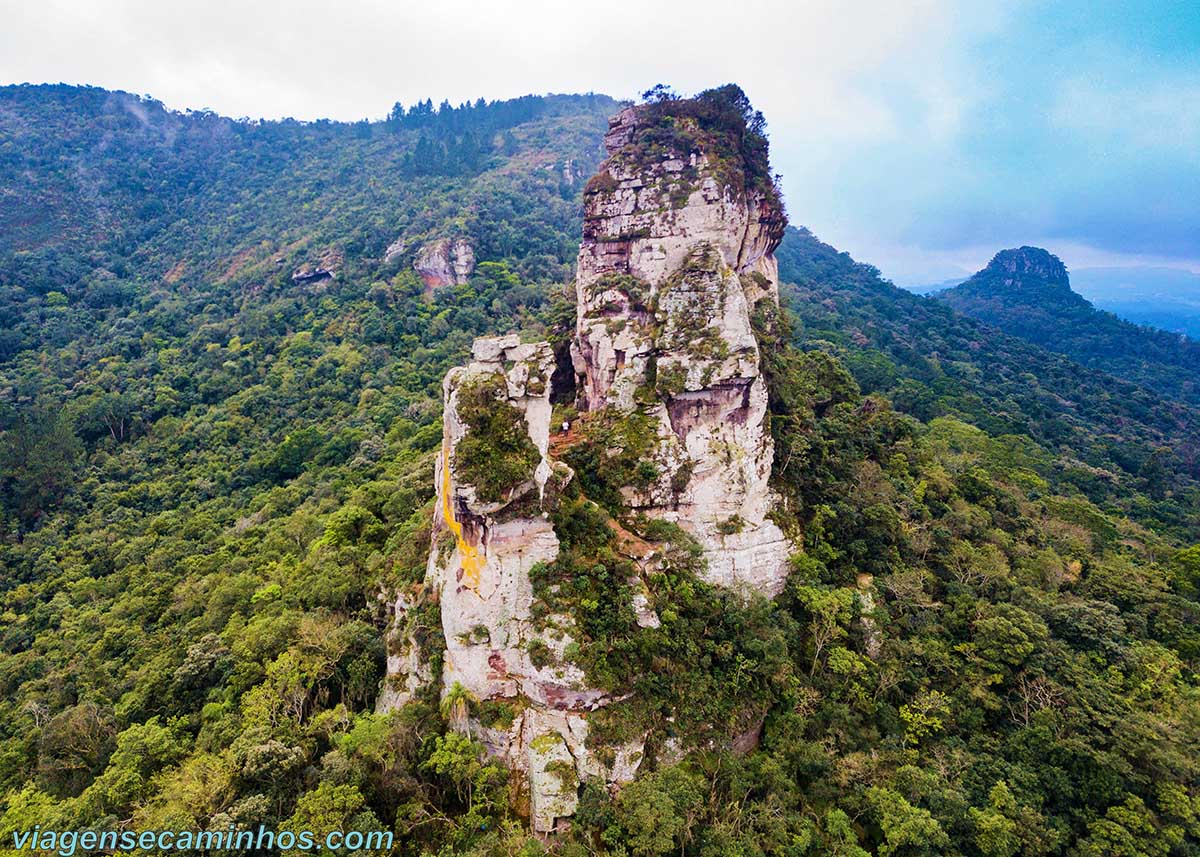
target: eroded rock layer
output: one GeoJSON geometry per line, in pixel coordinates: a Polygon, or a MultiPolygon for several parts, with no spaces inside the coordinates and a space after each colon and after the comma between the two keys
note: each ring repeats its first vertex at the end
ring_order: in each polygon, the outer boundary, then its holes
{"type": "MultiPolygon", "coordinates": [[[[573,814],[580,779],[599,776],[615,782],[629,779],[634,772],[628,764],[603,766],[585,746],[587,712],[609,701],[604,692],[587,687],[583,671],[566,657],[572,620],[565,616],[532,618],[533,592],[529,573],[536,564],[554,562],[560,542],[543,508],[544,501],[573,477],[568,466],[552,463],[548,455],[551,408],[549,382],[555,363],[548,343],[522,344],[516,335],[476,340],[471,364],[450,371],[443,384],[445,406],[442,452],[436,464],[437,492],[433,536],[424,589],[439,605],[445,648],[440,684],[443,693],[463,693],[474,702],[506,702],[512,721],[488,728],[475,721],[469,726],[492,754],[529,779],[531,816],[535,829],[551,831],[556,819],[573,814]]],[[[401,705],[433,677],[418,655],[415,641],[402,639],[393,643],[385,709],[401,705]]],[[[396,604],[397,630],[401,634],[412,600],[403,595],[396,604]]]]}

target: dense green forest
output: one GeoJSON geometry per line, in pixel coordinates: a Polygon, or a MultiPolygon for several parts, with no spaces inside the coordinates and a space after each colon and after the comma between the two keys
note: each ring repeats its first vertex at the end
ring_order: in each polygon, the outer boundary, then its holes
{"type": "MultiPolygon", "coordinates": [[[[778,253],[788,310],[755,318],[770,395],[783,526],[803,539],[786,592],[773,601],[742,599],[698,579],[696,552],[678,532],[628,523],[671,551],[667,571],[653,580],[663,628],[633,628],[627,587],[599,507],[566,495],[555,512],[569,536],[554,569],[566,608],[581,611],[583,662],[598,687],[636,687],[638,704],[597,713],[597,735],[648,724],[652,737],[640,778],[614,795],[586,783],[571,833],[545,843],[528,834],[506,772],[448,725],[455,712],[432,698],[377,715],[391,591],[425,572],[443,377],[479,334],[519,330],[561,342],[574,318],[570,280],[579,232],[582,185],[602,157],[601,136],[618,103],[600,96],[560,96],[454,107],[423,102],[377,123],[255,123],[167,111],[146,98],[73,87],[5,87],[0,97],[0,850],[26,828],[267,826],[394,830],[400,855],[1127,855],[1200,854],[1200,492],[1200,417],[1185,403],[1101,373],[898,289],[804,230],[790,229],[778,253]],[[411,266],[414,251],[429,238],[467,236],[480,263],[465,285],[428,290],[411,266]],[[739,756],[729,738],[762,721],[761,747],[739,756]],[[668,736],[692,751],[668,764],[668,736]],[[318,265],[335,276],[294,278],[318,265]]],[[[614,473],[601,454],[636,442],[603,436],[570,461],[599,495],[614,473]]],[[[618,493],[603,514],[623,515],[618,493]]]]}
{"type": "Polygon", "coordinates": [[[1180,335],[1124,321],[1112,313],[1099,310],[1071,288],[1067,271],[1059,259],[1039,248],[1026,247],[1000,252],[989,265],[960,285],[936,294],[958,311],[1047,349],[1066,355],[1076,362],[1143,385],[1165,396],[1200,405],[1200,386],[1196,385],[1200,367],[1200,342],[1180,335]]]}

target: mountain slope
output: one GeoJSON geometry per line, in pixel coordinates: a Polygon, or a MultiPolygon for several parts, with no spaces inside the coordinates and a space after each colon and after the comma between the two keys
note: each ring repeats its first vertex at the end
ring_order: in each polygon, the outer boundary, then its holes
{"type": "MultiPolygon", "coordinates": [[[[0,683],[0,771],[4,840],[15,826],[112,826],[136,814],[139,828],[288,821],[324,754],[339,753],[359,777],[362,752],[378,760],[366,782],[336,782],[335,807],[360,828],[395,829],[400,806],[434,808],[457,793],[403,750],[409,734],[415,754],[438,712],[372,720],[386,661],[387,604],[380,598],[419,563],[430,518],[432,451],[440,439],[440,383],[447,369],[464,358],[475,335],[509,329],[545,331],[553,295],[572,267],[578,243],[582,180],[600,159],[602,130],[618,103],[600,96],[534,98],[434,112],[421,105],[385,123],[244,123],[209,115],[174,114],[132,95],[67,87],[0,88],[0,219],[5,224],[0,262],[0,683]],[[465,239],[476,262],[460,281],[432,287],[414,266],[444,239],[465,239]],[[165,795],[211,773],[213,800],[173,802],[165,795]],[[131,792],[113,782],[129,777],[161,784],[131,792]],[[374,732],[340,744],[353,723],[374,732]],[[322,739],[300,723],[332,726],[322,739]]],[[[323,805],[330,783],[308,805],[323,805]]]]}
{"type": "MultiPolygon", "coordinates": [[[[638,277],[598,267],[600,288],[565,289],[582,235],[604,229],[602,261],[616,263],[692,195],[672,192],[698,140],[719,156],[710,203],[771,191],[763,122],[735,86],[697,101],[662,98],[614,172],[587,184],[595,203],[648,175],[663,179],[642,223],[624,223],[619,205],[584,226],[580,203],[614,102],[589,95],[434,110],[427,102],[384,123],[253,123],[167,113],[132,96],[60,87],[0,91],[2,182],[41,200],[27,216],[4,197],[0,385],[0,840],[30,828],[391,830],[394,855],[761,855],[1189,853],[1200,839],[1198,706],[1200,553],[1194,546],[1193,411],[909,295],[803,232],[791,229],[777,253],[800,324],[763,299],[733,341],[714,335],[705,310],[718,277],[729,304],[770,287],[778,216],[733,267],[694,255],[653,299],[638,277]],[[500,509],[510,540],[486,547],[521,552],[523,535],[554,530],[558,556],[528,565],[530,625],[472,622],[447,599],[449,627],[427,573],[472,538],[470,509],[435,508],[439,442],[461,416],[454,467],[489,494],[522,484],[540,450],[521,440],[529,424],[488,386],[474,387],[443,420],[443,380],[481,334],[520,333],[487,361],[537,400],[555,479],[500,509]],[[485,754],[530,715],[519,697],[483,698],[460,681],[385,712],[392,674],[474,649],[484,682],[509,680],[491,655],[526,635],[519,659],[552,676],[570,660],[614,699],[568,736],[637,778],[614,794],[559,741],[529,742],[545,784],[577,798],[572,827],[548,842],[530,834],[524,782],[485,754]],[[795,544],[774,599],[716,586],[711,556],[769,522],[795,544]],[[770,487],[768,509],[673,525],[683,492],[718,483],[731,462],[770,487]],[[576,409],[569,390],[581,310],[596,356],[589,391],[621,377],[622,408],[576,409]],[[696,444],[694,473],[652,450],[701,423],[719,428],[725,407],[734,441],[696,444]],[[748,458],[737,426],[769,429],[774,455],[748,458]],[[548,427],[546,392],[521,373],[532,356],[558,398],[548,427]],[[640,759],[602,751],[644,740],[640,759]]],[[[653,239],[637,262],[657,265],[653,239]]]]}
{"type": "Polygon", "coordinates": [[[271,283],[287,284],[291,273],[326,258],[342,258],[371,278],[389,276],[428,239],[468,237],[479,260],[505,261],[529,279],[564,279],[573,261],[578,232],[580,179],[600,161],[598,139],[616,103],[604,96],[555,96],[467,106],[431,113],[417,109],[384,123],[237,122],[207,113],[172,114],[160,104],[123,93],[66,86],[0,87],[0,133],[6,141],[0,163],[0,284],[9,287],[0,298],[0,357],[42,342],[36,307],[47,293],[61,293],[69,332],[88,327],[90,312],[110,306],[127,307],[155,288],[177,295],[196,288],[221,294],[271,283]]]}
{"type": "Polygon", "coordinates": [[[1148,514],[1164,523],[1194,531],[1191,520],[1197,505],[1196,480],[1200,475],[1200,415],[1189,406],[1161,398],[1145,388],[1090,370],[1071,360],[992,329],[954,311],[945,303],[902,290],[881,279],[877,271],[822,243],[806,230],[790,228],[778,252],[782,281],[795,285],[790,304],[800,320],[801,342],[828,341],[846,362],[865,390],[887,393],[900,408],[926,420],[948,413],[979,426],[995,436],[1024,435],[1035,440],[1055,456],[1045,473],[1057,482],[1071,483],[1094,499],[1139,517],[1148,514]],[[1153,494],[1153,504],[1138,495],[1153,494]]]}
{"type": "Polygon", "coordinates": [[[1064,354],[1080,364],[1132,381],[1168,397],[1200,405],[1200,343],[1169,332],[1134,325],[1095,307],[1071,289],[1066,269],[1058,258],[1039,248],[1023,247],[998,253],[986,268],[958,286],[938,293],[936,297],[960,312],[1047,349],[1064,354]]]}

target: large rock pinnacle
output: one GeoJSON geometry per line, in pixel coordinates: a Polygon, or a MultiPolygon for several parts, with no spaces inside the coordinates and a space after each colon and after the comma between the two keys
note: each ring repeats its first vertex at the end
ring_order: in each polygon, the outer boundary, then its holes
{"type": "MultiPolygon", "coordinates": [[[[760,303],[779,301],[774,255],[786,221],[766,169],[765,139],[759,138],[758,163],[752,166],[744,140],[751,134],[744,112],[744,95],[741,101],[682,102],[626,109],[613,119],[606,140],[610,155],[585,194],[585,227],[578,263],[576,329],[571,348],[582,427],[636,422],[639,433],[637,486],[621,484],[614,517],[674,522],[698,543],[705,557],[701,573],[711,583],[775,596],[785,581],[790,545],[769,515],[778,502],[769,485],[774,450],[767,424],[767,393],[752,319],[760,303]]],[[[435,465],[437,494],[431,547],[424,583],[398,596],[383,709],[399,706],[423,689],[464,690],[470,699],[504,705],[512,716],[499,722],[471,718],[461,724],[527,782],[533,828],[548,832],[576,809],[580,781],[594,777],[616,786],[633,778],[643,757],[644,733],[616,746],[588,746],[589,714],[615,701],[574,662],[582,638],[573,616],[542,606],[536,610],[532,576],[554,564],[564,543],[553,524],[560,496],[581,491],[572,468],[555,458],[551,446],[551,380],[557,364],[549,343],[523,343],[516,335],[476,340],[470,364],[451,370],[444,380],[443,447],[435,465]],[[431,604],[439,611],[445,649],[440,677],[419,653],[413,618],[431,604]]],[[[645,630],[661,627],[643,577],[656,561],[652,546],[603,515],[594,526],[609,526],[637,573],[629,578],[630,622],[645,630]]]]}
{"type": "MultiPolygon", "coordinates": [[[[583,744],[588,732],[586,713],[608,702],[607,693],[587,686],[583,671],[565,656],[572,641],[569,616],[551,616],[539,624],[532,618],[533,591],[529,574],[535,565],[556,560],[560,542],[541,505],[573,477],[569,467],[551,462],[548,453],[551,408],[549,382],[555,363],[547,343],[524,343],[515,335],[476,340],[470,364],[450,370],[444,381],[443,447],[435,466],[436,496],[433,535],[423,590],[438,604],[445,645],[442,674],[436,678],[416,654],[416,641],[403,638],[404,618],[416,609],[405,594],[396,603],[397,624],[389,664],[389,686],[379,704],[386,709],[404,704],[426,683],[439,677],[442,695],[459,685],[477,702],[498,701],[510,706],[514,716],[508,723],[486,724],[471,719],[468,726],[493,754],[529,780],[532,826],[543,833],[552,830],[557,819],[574,813],[580,779],[599,776],[611,782],[626,782],[637,768],[602,764],[583,744]]],[[[618,761],[640,750],[640,741],[615,756],[618,761]]]]}
{"type": "Polygon", "coordinates": [[[685,116],[671,116],[652,105],[626,109],[613,118],[606,142],[610,155],[585,192],[585,224],[577,271],[577,332],[573,355],[583,407],[591,412],[607,408],[648,413],[658,426],[659,482],[628,494],[629,505],[649,515],[677,522],[694,536],[705,550],[710,581],[727,586],[747,586],[774,596],[782,588],[790,545],[767,515],[776,502],[768,486],[774,449],[766,421],[767,395],[751,318],[759,301],[778,302],[778,269],[773,255],[787,222],[772,184],[753,183],[739,154],[722,149],[720,135],[685,116]]]}

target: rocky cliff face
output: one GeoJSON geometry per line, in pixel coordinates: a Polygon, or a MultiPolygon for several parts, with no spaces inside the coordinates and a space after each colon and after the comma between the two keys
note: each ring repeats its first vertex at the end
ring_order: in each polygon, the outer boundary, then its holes
{"type": "MultiPolygon", "coordinates": [[[[398,597],[384,709],[402,704],[424,686],[503,706],[507,716],[463,724],[527,783],[533,827],[546,832],[575,811],[580,781],[593,777],[618,785],[633,778],[643,755],[644,737],[604,748],[588,744],[589,715],[614,701],[572,660],[579,634],[572,617],[539,609],[531,577],[558,559],[562,540],[553,523],[560,496],[580,492],[575,472],[554,455],[597,426],[636,420],[640,477],[620,487],[621,515],[676,524],[696,541],[704,553],[704,574],[710,582],[775,595],[783,587],[790,544],[768,516],[777,501],[768,483],[774,451],[767,425],[767,393],[751,318],[761,301],[778,302],[774,252],[786,222],[772,187],[756,186],[699,130],[649,144],[642,133],[656,128],[640,107],[615,116],[607,140],[610,156],[588,187],[576,289],[578,308],[571,350],[580,418],[569,432],[551,424],[551,386],[556,360],[548,343],[523,343],[515,336],[476,340],[470,364],[451,371],[444,380],[444,437],[436,469],[437,494],[432,542],[424,587],[398,597]],[[440,676],[435,676],[410,629],[422,604],[436,603],[446,644],[440,676]]],[[[644,581],[661,560],[652,546],[610,519],[617,550],[637,573],[627,581],[630,621],[642,628],[657,628],[660,621],[644,581]]],[[[624,455],[619,446],[602,450],[603,455],[624,455]]]]}
{"type": "MultiPolygon", "coordinates": [[[[1028,304],[1032,307],[1048,307],[1082,309],[1090,309],[1090,304],[1080,295],[1072,291],[1066,267],[1058,257],[1041,248],[1024,246],[1019,248],[1003,250],[995,255],[986,267],[958,286],[940,293],[937,297],[972,315],[989,304],[995,306],[1028,304]]],[[[991,324],[995,319],[985,318],[991,324]]]]}
{"type": "Polygon", "coordinates": [[[1010,287],[1018,288],[1028,283],[1040,288],[1051,287],[1069,288],[1069,281],[1066,267],[1058,257],[1041,248],[1023,246],[1019,248],[1004,250],[996,254],[984,270],[975,276],[978,278],[987,278],[1010,287]]]}
{"type": "MultiPolygon", "coordinates": [[[[474,271],[476,262],[473,248],[468,240],[462,237],[453,239],[443,238],[430,241],[420,247],[413,260],[413,267],[421,277],[427,287],[431,289],[452,285],[464,285],[474,271]]],[[[402,252],[402,248],[397,245],[392,245],[384,256],[386,262],[402,252]]]]}
{"type": "Polygon", "coordinates": [[[341,250],[337,248],[329,248],[320,254],[317,258],[306,260],[294,270],[291,276],[292,282],[301,285],[305,285],[335,279],[344,261],[344,256],[341,250]]]}
{"type": "Polygon", "coordinates": [[[789,548],[781,531],[767,517],[775,501],[768,485],[774,449],[766,423],[767,399],[751,317],[759,301],[778,302],[778,273],[773,254],[787,224],[775,195],[728,180],[729,165],[704,148],[704,138],[685,138],[696,147],[662,146],[648,159],[639,126],[643,119],[638,107],[616,115],[605,140],[610,156],[586,190],[584,231],[577,271],[577,333],[573,355],[584,409],[594,411],[610,408],[627,413],[639,407],[655,424],[660,479],[628,494],[629,504],[647,515],[680,523],[705,549],[710,581],[727,586],[746,585],[774,596],[782,588],[789,548]]]}
{"type": "MultiPolygon", "coordinates": [[[[514,336],[475,340],[472,363],[450,371],[444,382],[444,430],[442,452],[436,464],[437,493],[432,544],[424,589],[438,603],[446,646],[440,683],[445,692],[459,686],[476,701],[500,701],[512,717],[485,725],[477,720],[469,726],[491,752],[529,780],[531,818],[536,830],[551,831],[556,819],[573,814],[580,779],[602,776],[614,782],[628,781],[636,767],[627,760],[641,745],[624,748],[605,766],[586,748],[587,712],[607,702],[604,692],[587,687],[583,672],[566,657],[572,621],[567,616],[532,617],[531,568],[556,559],[560,543],[544,509],[573,476],[569,467],[549,459],[550,382],[555,360],[547,343],[526,344],[514,336]]],[[[433,680],[414,640],[394,640],[389,661],[389,685],[380,707],[393,708],[409,700],[422,684],[433,680]]],[[[396,603],[397,633],[404,636],[404,619],[415,606],[406,594],[396,603]]]]}

